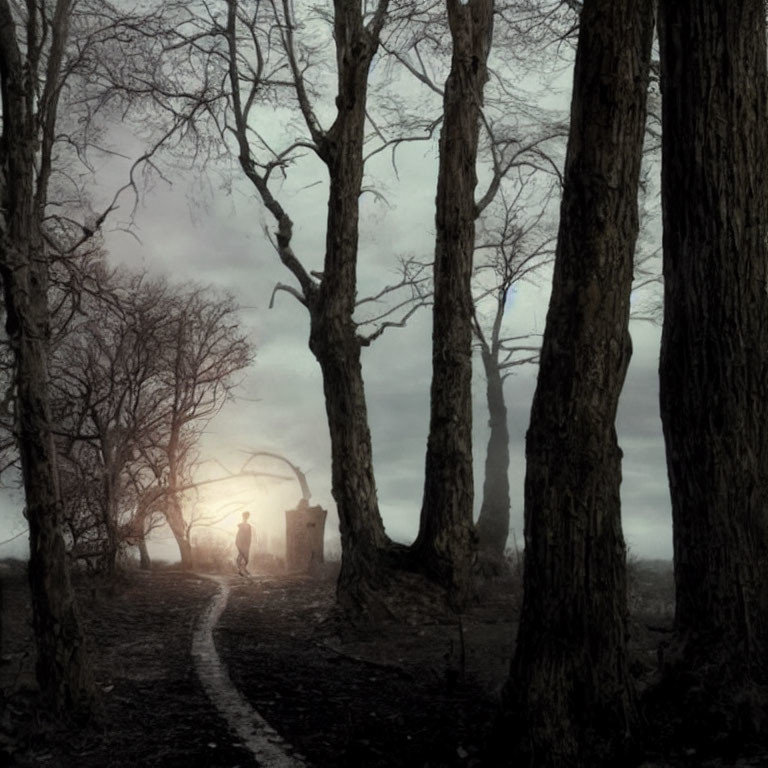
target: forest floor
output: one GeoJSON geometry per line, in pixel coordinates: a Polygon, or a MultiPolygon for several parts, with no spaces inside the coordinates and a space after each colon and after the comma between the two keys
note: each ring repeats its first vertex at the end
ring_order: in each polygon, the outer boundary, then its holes
{"type": "MultiPolygon", "coordinates": [[[[520,599],[519,578],[513,576],[488,583],[478,603],[459,619],[456,615],[388,627],[370,635],[341,632],[338,623],[326,620],[333,606],[334,579],[261,574],[249,580],[232,575],[216,577],[165,569],[149,572],[130,571],[110,585],[79,577],[76,585],[99,697],[96,718],[82,726],[66,729],[47,720],[36,703],[28,589],[22,563],[0,563],[3,593],[2,660],[0,667],[0,765],[90,768],[149,766],[173,768],[311,765],[317,768],[437,768],[482,766],[487,763],[482,751],[512,656],[520,599]],[[193,654],[212,602],[226,588],[226,609],[213,623],[214,652],[231,689],[224,692],[279,732],[286,758],[257,759],[228,716],[216,708],[200,678],[193,654]]],[[[631,596],[633,670],[641,687],[655,672],[658,644],[672,620],[672,588],[670,566],[656,563],[634,565],[631,596]]],[[[646,768],[768,765],[754,760],[706,760],[685,749],[662,760],[647,758],[646,768]]]]}

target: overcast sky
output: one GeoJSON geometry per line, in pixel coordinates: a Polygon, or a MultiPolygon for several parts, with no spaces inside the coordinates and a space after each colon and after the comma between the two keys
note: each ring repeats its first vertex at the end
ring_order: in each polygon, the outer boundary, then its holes
{"type": "MultiPolygon", "coordinates": [[[[107,239],[112,256],[129,265],[183,279],[193,279],[232,291],[242,306],[242,319],[256,346],[256,358],[237,391],[237,401],[228,404],[206,433],[204,453],[235,470],[251,450],[282,452],[307,473],[315,501],[334,511],[330,488],[330,449],[319,367],[308,348],[308,317],[304,308],[286,293],[278,293],[273,310],[267,307],[275,284],[292,280],[261,231],[266,218],[259,203],[245,184],[238,183],[233,197],[204,210],[177,191],[158,189],[146,199],[137,220],[143,244],[117,232],[107,239]]],[[[417,534],[429,413],[431,317],[427,309],[414,316],[405,329],[391,329],[362,353],[381,512],[390,536],[408,542],[417,534]]],[[[621,402],[618,423],[619,439],[625,454],[622,491],[625,533],[632,552],[641,557],[671,557],[671,528],[663,444],[658,409],[658,329],[643,321],[632,325],[634,352],[621,402]]],[[[360,261],[361,297],[397,279],[397,255],[412,253],[429,257],[434,247],[433,205],[436,176],[436,147],[419,147],[401,158],[401,181],[389,183],[389,207],[364,197],[360,261]]],[[[534,368],[519,368],[506,384],[511,453],[512,530],[520,544],[523,538],[524,439],[535,382],[534,368]]],[[[324,243],[325,189],[320,185],[296,193],[286,191],[285,202],[295,223],[296,253],[318,267],[324,243]]],[[[255,510],[255,523],[273,532],[283,525],[282,511],[298,499],[297,484],[285,481],[241,490],[232,503],[255,510]]],[[[508,310],[507,333],[543,332],[549,293],[548,273],[535,285],[522,285],[508,310]]],[[[481,499],[482,475],[488,431],[482,369],[476,360],[474,379],[476,512],[481,499]]],[[[206,501],[212,510],[227,500],[228,486],[220,486],[206,501]]],[[[284,471],[278,463],[262,461],[256,465],[268,471],[284,471]]],[[[328,532],[337,531],[337,518],[329,518],[328,532]]]]}
{"type": "MultiPolygon", "coordinates": [[[[251,188],[236,175],[232,190],[220,190],[216,171],[203,183],[179,176],[171,186],[159,182],[144,194],[133,225],[140,242],[116,228],[117,220],[106,231],[106,245],[112,261],[181,281],[192,280],[232,292],[241,306],[242,324],[253,340],[257,354],[231,401],[208,427],[202,447],[212,476],[218,472],[216,461],[235,471],[253,450],[280,452],[306,472],[315,502],[329,509],[328,537],[339,529],[331,493],[330,449],[319,367],[308,348],[308,317],[305,309],[286,293],[277,294],[274,309],[267,308],[275,283],[293,281],[262,232],[265,224],[274,227],[251,188]]],[[[405,329],[391,329],[362,353],[380,507],[389,535],[406,543],[417,535],[429,414],[431,316],[428,310],[415,315],[405,329]]],[[[670,558],[672,553],[670,511],[658,403],[659,330],[648,323],[632,323],[634,352],[621,402],[618,423],[619,440],[624,453],[622,495],[625,536],[633,554],[646,558],[670,558]]],[[[397,278],[397,257],[412,254],[430,259],[434,248],[434,205],[437,165],[437,142],[406,146],[398,156],[399,179],[393,173],[382,155],[371,168],[387,203],[365,194],[362,199],[359,297],[367,296],[397,278]]],[[[283,510],[295,504],[300,495],[295,481],[257,483],[251,480],[218,485],[201,499],[199,507],[215,518],[232,513],[214,529],[228,537],[241,509],[250,509],[256,530],[278,537],[284,526],[283,510]]],[[[322,269],[326,196],[325,171],[317,161],[308,161],[296,169],[280,191],[280,199],[295,223],[294,250],[308,269],[322,269]]],[[[511,449],[511,529],[519,544],[523,541],[524,440],[535,383],[535,369],[521,367],[506,383],[511,449]]],[[[535,285],[522,285],[510,304],[505,322],[509,335],[543,331],[549,292],[548,273],[535,285]]],[[[480,503],[488,428],[481,365],[476,361],[474,379],[476,513],[480,503]]],[[[0,540],[24,529],[18,498],[6,501],[5,525],[0,528],[0,540]]],[[[100,178],[98,196],[119,185],[120,170],[100,178]]],[[[166,532],[158,538],[155,554],[178,556],[166,532]]],[[[0,550],[0,556],[25,553],[25,535],[0,550]]],[[[284,472],[279,463],[264,460],[250,466],[273,472],[284,472]]],[[[567,105],[567,93],[556,98],[567,105]]]]}

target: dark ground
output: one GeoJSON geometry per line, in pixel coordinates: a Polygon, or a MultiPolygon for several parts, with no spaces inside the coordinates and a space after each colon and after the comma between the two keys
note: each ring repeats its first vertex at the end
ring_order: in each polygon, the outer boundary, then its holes
{"type": "MultiPolygon", "coordinates": [[[[510,576],[486,588],[483,601],[459,620],[455,616],[389,628],[373,637],[338,635],[338,625],[325,620],[333,603],[333,580],[262,576],[251,581],[237,580],[215,634],[217,649],[237,687],[268,722],[316,768],[441,768],[483,765],[481,750],[512,655],[519,598],[518,580],[510,576]]],[[[256,765],[211,704],[199,683],[190,655],[191,637],[201,612],[218,587],[211,580],[178,571],[129,572],[110,586],[82,578],[76,584],[101,701],[98,719],[68,733],[50,724],[36,707],[26,577],[20,564],[0,566],[4,597],[2,664],[0,668],[0,765],[100,768],[138,766],[235,768],[256,765]]],[[[631,597],[633,668],[641,688],[655,674],[657,645],[672,622],[672,590],[670,568],[656,564],[634,568],[631,597]]],[[[681,746],[677,754],[662,760],[649,757],[644,766],[760,766],[768,762],[705,760],[681,746]]]]}
{"type": "MultiPolygon", "coordinates": [[[[505,675],[512,648],[514,595],[505,588],[464,620],[465,664],[461,670],[458,621],[404,626],[373,639],[359,636],[342,641],[326,618],[333,603],[333,580],[262,576],[251,581],[235,580],[228,606],[215,631],[216,645],[233,681],[251,703],[314,766],[473,766],[485,726],[491,721],[496,693],[505,675]]],[[[252,766],[256,763],[239,745],[202,690],[190,656],[191,637],[200,613],[218,587],[211,580],[173,570],[128,573],[111,588],[83,579],[77,583],[82,618],[88,638],[102,707],[98,721],[72,734],[55,729],[36,712],[26,576],[19,567],[2,572],[4,599],[3,663],[0,672],[6,707],[0,725],[0,759],[21,766],[49,765],[64,768],[103,768],[115,766],[252,766]]]]}

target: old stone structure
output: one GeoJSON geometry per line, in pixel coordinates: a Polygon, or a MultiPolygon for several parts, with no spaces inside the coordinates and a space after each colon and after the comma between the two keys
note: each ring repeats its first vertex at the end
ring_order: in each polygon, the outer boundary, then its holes
{"type": "Polygon", "coordinates": [[[324,531],[327,511],[319,506],[309,506],[306,500],[302,499],[297,508],[286,510],[286,571],[291,572],[307,572],[315,564],[324,562],[324,531]]]}

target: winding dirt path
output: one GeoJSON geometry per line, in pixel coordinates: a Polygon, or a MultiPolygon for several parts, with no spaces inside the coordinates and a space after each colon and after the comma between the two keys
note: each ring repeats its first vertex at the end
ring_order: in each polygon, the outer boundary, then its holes
{"type": "Polygon", "coordinates": [[[232,683],[227,669],[218,655],[213,638],[213,631],[226,606],[230,592],[228,577],[198,574],[202,577],[213,580],[219,585],[219,589],[201,616],[192,640],[192,654],[198,675],[207,694],[231,728],[251,752],[261,768],[299,768],[307,765],[303,757],[292,748],[247,701],[232,683]]]}

